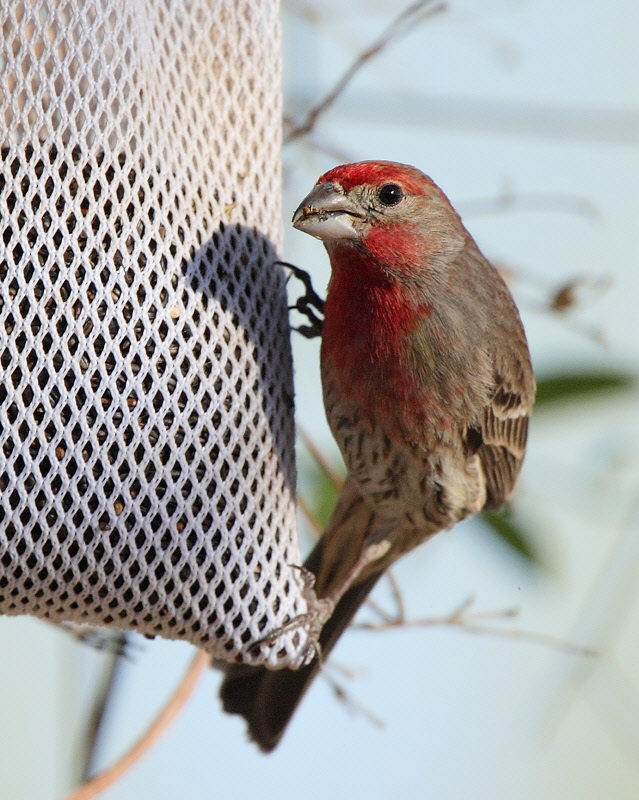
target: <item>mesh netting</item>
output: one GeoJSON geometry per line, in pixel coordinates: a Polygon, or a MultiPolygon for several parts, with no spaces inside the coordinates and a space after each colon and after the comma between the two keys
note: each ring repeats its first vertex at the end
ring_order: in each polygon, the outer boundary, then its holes
{"type": "Polygon", "coordinates": [[[1,171],[0,194],[0,612],[134,629],[149,635],[184,638],[222,658],[274,665],[299,664],[305,650],[305,632],[283,634],[273,646],[251,644],[306,608],[292,565],[300,562],[295,529],[291,369],[283,278],[273,259],[280,235],[280,135],[279,34],[277,0],[119,1],[38,0],[2,4],[0,116],[1,171]]]}

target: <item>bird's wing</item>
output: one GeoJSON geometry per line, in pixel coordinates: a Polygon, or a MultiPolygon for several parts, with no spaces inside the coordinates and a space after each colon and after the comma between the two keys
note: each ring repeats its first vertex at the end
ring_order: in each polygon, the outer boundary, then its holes
{"type": "Polygon", "coordinates": [[[507,338],[498,337],[498,341],[507,341],[511,344],[506,351],[493,354],[494,379],[489,401],[485,407],[480,424],[481,444],[477,450],[486,480],[486,509],[499,508],[509,497],[512,492],[523,461],[526,443],[529,417],[534,400],[535,384],[524,333],[517,315],[507,338]]]}
{"type": "Polygon", "coordinates": [[[486,479],[486,502],[484,508],[488,510],[500,508],[511,494],[522,463],[527,436],[528,416],[523,414],[517,417],[502,418],[495,411],[495,406],[485,408],[484,418],[481,430],[482,443],[477,452],[486,479]]]}

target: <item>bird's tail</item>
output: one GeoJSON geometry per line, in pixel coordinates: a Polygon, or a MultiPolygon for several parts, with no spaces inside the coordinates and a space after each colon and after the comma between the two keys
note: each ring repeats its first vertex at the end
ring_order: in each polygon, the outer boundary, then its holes
{"type": "MultiPolygon", "coordinates": [[[[249,735],[264,752],[270,752],[277,745],[302,697],[321,668],[321,661],[316,657],[310,664],[295,671],[288,669],[274,671],[246,665],[231,665],[226,668],[226,676],[221,686],[220,695],[225,712],[242,715],[247,721],[249,735]]],[[[365,542],[375,523],[375,514],[363,500],[352,482],[347,480],[340,495],[338,503],[325,532],[305,563],[305,567],[316,576],[315,589],[318,598],[326,597],[342,585],[363,551],[365,542]]],[[[320,651],[323,659],[328,655],[389,563],[386,558],[373,563],[361,572],[338,602],[333,613],[322,629],[319,640],[320,651]]]]}

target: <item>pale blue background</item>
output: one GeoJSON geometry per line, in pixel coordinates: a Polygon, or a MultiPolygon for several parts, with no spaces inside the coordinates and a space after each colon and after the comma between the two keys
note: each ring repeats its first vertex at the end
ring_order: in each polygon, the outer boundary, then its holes
{"type": "MultiPolygon", "coordinates": [[[[639,609],[635,579],[639,566],[639,424],[636,393],[541,415],[534,420],[518,503],[550,568],[545,574],[528,570],[471,521],[407,557],[396,569],[410,616],[446,614],[472,593],[479,611],[518,607],[522,615],[507,626],[598,646],[603,654],[592,662],[529,642],[466,634],[452,628],[347,634],[333,660],[356,673],[347,690],[386,725],[382,731],[337,703],[327,682],[318,679],[277,752],[264,758],[246,740],[241,721],[222,715],[216,696],[218,676],[208,673],[178,723],[145,760],[103,797],[107,800],[344,798],[433,800],[633,799],[639,796],[639,609]]],[[[638,338],[639,10],[632,0],[602,3],[591,0],[460,0],[367,66],[311,136],[333,156],[298,143],[286,150],[286,220],[320,173],[341,160],[385,158],[411,162],[430,174],[447,192],[487,255],[518,273],[512,287],[520,304],[538,372],[596,365],[639,369],[638,338]],[[577,275],[611,280],[607,291],[585,290],[580,308],[568,319],[553,317],[542,307],[554,287],[577,275]],[[507,189],[521,199],[543,193],[534,210],[471,215],[475,201],[494,199],[507,189]],[[575,212],[576,200],[596,205],[597,216],[575,212]],[[597,344],[582,329],[602,330],[606,345],[597,344]]],[[[0,797],[15,800],[59,798],[72,786],[71,762],[101,658],[40,621],[0,619],[0,797]]],[[[284,28],[287,109],[299,115],[326,90],[396,12],[381,0],[291,2],[284,28]]],[[[105,765],[135,739],[171,690],[192,654],[187,645],[143,641],[126,673],[102,758],[105,765]]],[[[316,342],[295,341],[299,419],[332,454],[320,401],[316,342]]],[[[329,273],[322,245],[287,227],[285,257],[312,271],[322,293],[329,273]]]]}

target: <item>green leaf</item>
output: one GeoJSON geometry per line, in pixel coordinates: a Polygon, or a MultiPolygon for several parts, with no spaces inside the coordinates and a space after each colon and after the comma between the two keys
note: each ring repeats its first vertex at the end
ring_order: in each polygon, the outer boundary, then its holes
{"type": "Polygon", "coordinates": [[[323,472],[316,486],[313,496],[312,506],[315,517],[324,530],[334,509],[337,502],[338,492],[323,472]]]}
{"type": "Polygon", "coordinates": [[[326,473],[317,462],[309,459],[303,459],[299,466],[300,478],[300,489],[306,498],[312,513],[323,531],[337,502],[338,493],[326,473]]]}
{"type": "Polygon", "coordinates": [[[535,404],[535,411],[558,402],[578,402],[593,396],[632,389],[636,384],[636,378],[635,374],[619,371],[580,373],[570,374],[560,374],[539,379],[537,383],[537,392],[535,404]]]}
{"type": "Polygon", "coordinates": [[[515,517],[510,507],[506,506],[498,511],[482,512],[479,518],[500,540],[521,557],[529,564],[536,567],[544,567],[543,563],[539,553],[532,540],[530,535],[515,517]]]}

